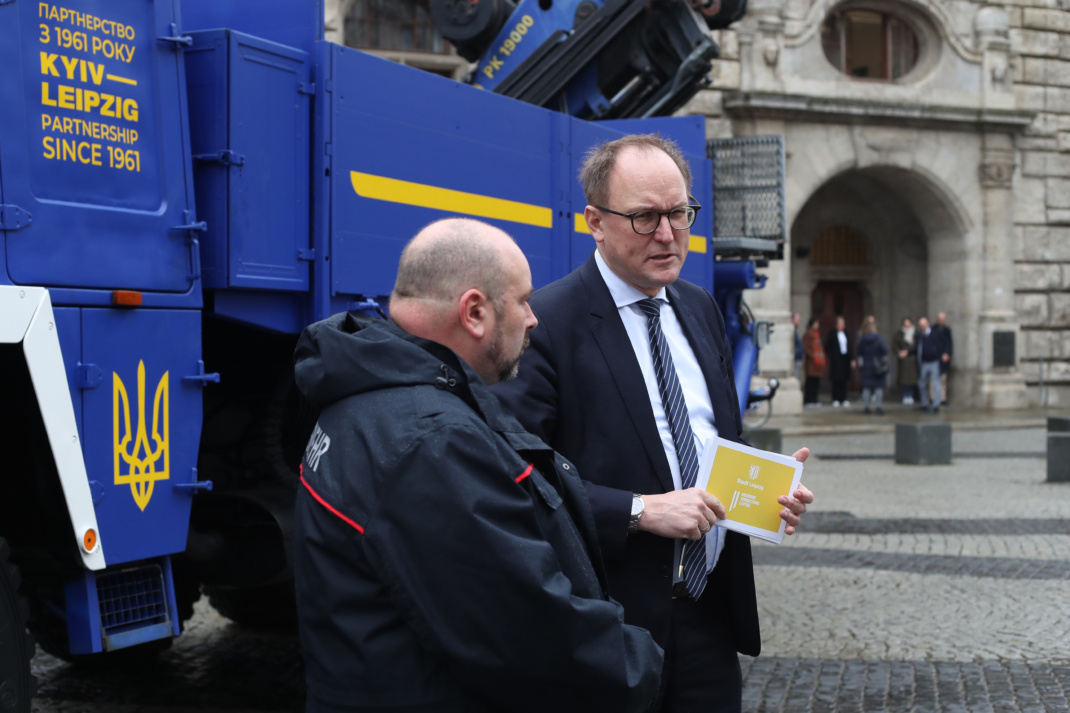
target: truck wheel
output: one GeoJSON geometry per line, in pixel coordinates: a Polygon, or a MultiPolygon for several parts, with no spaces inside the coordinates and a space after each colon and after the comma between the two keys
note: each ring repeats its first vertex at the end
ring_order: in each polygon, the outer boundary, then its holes
{"type": "Polygon", "coordinates": [[[291,628],[296,625],[296,605],[293,580],[289,580],[272,584],[253,587],[244,587],[204,586],[204,592],[213,608],[221,614],[238,624],[252,628],[277,630],[291,628]]]}
{"type": "Polygon", "coordinates": [[[29,713],[31,700],[37,684],[30,670],[30,661],[35,651],[34,643],[27,629],[28,607],[18,594],[20,579],[17,569],[8,562],[10,549],[5,539],[0,537],[0,710],[18,713],[29,713]]]}

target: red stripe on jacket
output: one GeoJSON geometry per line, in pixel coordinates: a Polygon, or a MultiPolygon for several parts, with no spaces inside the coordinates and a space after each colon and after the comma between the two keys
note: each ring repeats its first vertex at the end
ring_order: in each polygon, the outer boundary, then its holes
{"type": "Polygon", "coordinates": [[[330,512],[358,531],[359,533],[364,534],[365,528],[353,520],[343,514],[324,500],[308,483],[303,476],[299,477],[302,484],[314,498],[319,503],[330,512]]]}
{"type": "Polygon", "coordinates": [[[533,470],[533,464],[529,464],[526,470],[522,474],[515,478],[515,482],[519,483],[529,476],[533,470]]]}

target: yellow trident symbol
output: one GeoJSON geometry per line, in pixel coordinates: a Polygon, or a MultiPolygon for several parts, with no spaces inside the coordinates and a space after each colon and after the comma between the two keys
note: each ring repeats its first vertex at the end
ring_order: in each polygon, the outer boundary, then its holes
{"type": "Polygon", "coordinates": [[[113,405],[115,485],[129,484],[134,500],[143,512],[152,497],[155,481],[169,479],[169,407],[168,372],[164,373],[156,388],[152,412],[152,446],[146,431],[145,404],[145,369],[143,361],[139,361],[137,373],[137,429],[135,435],[131,428],[130,403],[126,388],[117,373],[113,372],[113,405]],[[122,406],[122,428],[120,428],[120,402],[122,406]],[[127,465],[126,474],[122,473],[122,463],[127,465]]]}

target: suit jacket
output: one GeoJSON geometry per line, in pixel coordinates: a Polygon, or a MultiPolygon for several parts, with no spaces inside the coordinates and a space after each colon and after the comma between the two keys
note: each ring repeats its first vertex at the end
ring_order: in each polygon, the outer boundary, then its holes
{"type": "MultiPolygon", "coordinates": [[[[567,276],[537,291],[530,302],[540,323],[531,333],[531,344],[521,360],[518,378],[493,387],[504,404],[529,429],[577,465],[594,513],[600,547],[606,565],[609,593],[624,606],[626,622],[647,628],[662,647],[669,635],[674,541],[647,533],[627,534],[632,493],[658,494],[674,490],[670,468],[660,439],[644,379],[619,313],[592,255],[585,264],[567,276]]],[[[680,279],[666,291],[706,379],[720,437],[742,442],[731,355],[720,310],[707,290],[680,279]]],[[[737,650],[748,655],[758,655],[760,640],[749,538],[723,529],[725,547],[698,606],[706,615],[730,620],[737,650]]]]}
{"type": "Polygon", "coordinates": [[[953,354],[953,345],[952,332],[949,326],[933,325],[932,330],[939,334],[942,341],[943,353],[946,352],[949,356],[949,360],[945,362],[941,360],[940,368],[940,372],[944,374],[948,373],[951,359],[950,358],[953,354]]]}
{"type": "Polygon", "coordinates": [[[854,348],[851,338],[847,335],[847,354],[841,354],[837,331],[834,329],[827,334],[824,347],[829,367],[829,380],[849,380],[851,372],[850,362],[854,357],[854,348]]]}

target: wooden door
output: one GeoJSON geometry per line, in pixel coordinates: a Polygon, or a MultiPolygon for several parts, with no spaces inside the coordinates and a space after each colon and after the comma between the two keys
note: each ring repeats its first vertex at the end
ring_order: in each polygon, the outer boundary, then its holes
{"type": "MultiPolygon", "coordinates": [[[[842,316],[845,321],[845,329],[853,346],[857,346],[859,331],[864,318],[863,309],[863,298],[857,282],[823,280],[818,282],[812,293],[812,315],[819,319],[822,338],[826,337],[830,331],[834,330],[837,316],[842,316]]],[[[860,379],[857,369],[852,375],[848,383],[848,391],[860,391],[860,379]]]]}

